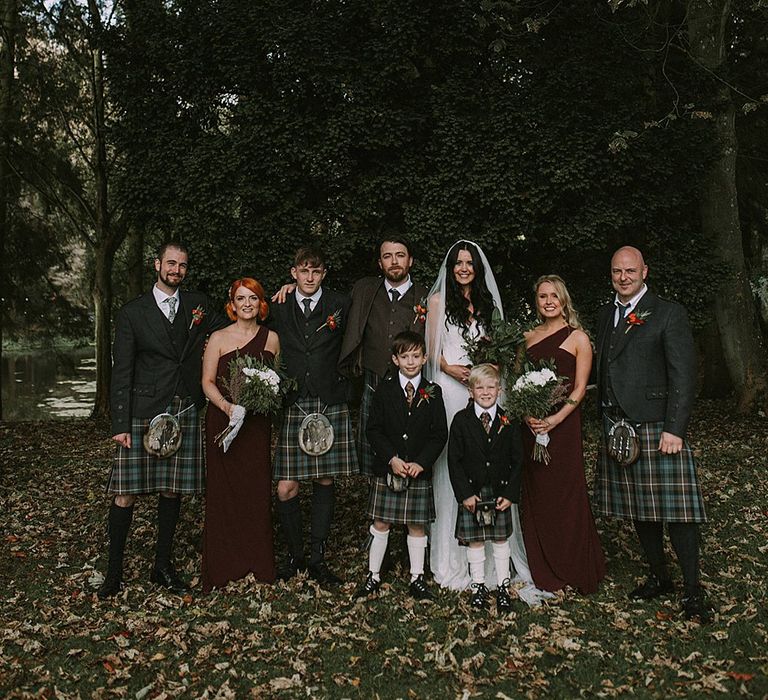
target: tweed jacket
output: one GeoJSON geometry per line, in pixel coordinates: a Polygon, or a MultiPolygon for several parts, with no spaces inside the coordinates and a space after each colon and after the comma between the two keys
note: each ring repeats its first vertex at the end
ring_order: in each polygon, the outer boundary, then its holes
{"type": "Polygon", "coordinates": [[[633,313],[644,316],[642,324],[632,325],[623,319],[618,322],[624,327],[613,332],[615,307],[612,302],[601,308],[598,317],[596,374],[599,385],[599,408],[605,401],[604,377],[610,377],[611,385],[620,407],[629,419],[636,422],[663,422],[663,430],[679,437],[685,437],[695,397],[696,363],[695,348],[689,321],[684,307],[677,303],[663,299],[647,291],[641,298],[633,313]]]}
{"type": "Polygon", "coordinates": [[[322,286],[322,294],[309,318],[305,319],[296,299],[295,292],[290,293],[283,304],[272,304],[268,325],[279,334],[282,358],[287,374],[297,380],[299,389],[286,397],[286,404],[293,403],[299,397],[316,397],[328,405],[340,404],[348,401],[349,387],[347,379],[338,372],[338,359],[349,310],[349,297],[322,286]],[[333,324],[328,323],[329,317],[335,314],[339,317],[333,324]]]}
{"type": "MultiPolygon", "coordinates": [[[[359,279],[353,286],[351,294],[351,304],[348,323],[346,327],[339,360],[340,369],[346,376],[359,376],[362,372],[362,343],[365,330],[374,300],[378,291],[384,284],[385,277],[381,276],[370,276],[359,279]]],[[[408,293],[412,292],[416,303],[427,296],[427,290],[422,286],[414,282],[408,293]]],[[[417,320],[410,328],[423,334],[424,324],[417,320]]],[[[398,332],[406,329],[399,327],[398,332]]]]}
{"type": "Polygon", "coordinates": [[[515,504],[519,501],[522,463],[522,444],[518,422],[507,418],[501,407],[497,407],[496,417],[491,425],[490,434],[486,433],[480,420],[475,413],[474,404],[456,413],[451,425],[448,446],[448,463],[450,477],[456,499],[460,503],[472,495],[480,495],[481,487],[491,485],[495,497],[503,496],[515,504]]]}
{"type": "Polygon", "coordinates": [[[418,463],[425,470],[416,478],[431,479],[433,464],[441,453],[448,437],[448,430],[444,404],[440,387],[428,381],[422,377],[409,410],[405,394],[400,385],[399,374],[380,382],[374,395],[366,433],[375,456],[372,468],[375,475],[383,477],[390,471],[389,462],[395,455],[406,461],[418,463]],[[432,396],[426,396],[421,392],[428,392],[432,396]]]}
{"type": "Polygon", "coordinates": [[[184,387],[199,408],[206,402],[201,386],[201,360],[206,338],[211,332],[228,324],[228,320],[220,313],[214,310],[206,295],[193,291],[179,291],[179,311],[187,333],[183,347],[174,346],[171,327],[150,290],[123,306],[116,317],[110,397],[112,434],[130,432],[132,418],[150,418],[166,410],[175,393],[184,387]],[[200,308],[203,316],[197,324],[193,318],[193,310],[200,308]]]}

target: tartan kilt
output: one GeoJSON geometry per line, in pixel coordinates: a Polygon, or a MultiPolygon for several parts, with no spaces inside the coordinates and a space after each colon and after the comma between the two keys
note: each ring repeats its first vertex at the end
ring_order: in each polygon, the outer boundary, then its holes
{"type": "Polygon", "coordinates": [[[167,408],[167,413],[176,414],[184,410],[178,417],[182,434],[180,449],[172,457],[158,458],[146,452],[143,445],[143,437],[152,418],[131,418],[131,450],[118,445],[106,488],[106,493],[122,495],[167,492],[182,494],[204,493],[205,470],[203,428],[197,408],[190,398],[175,397],[167,408]]]}
{"type": "Polygon", "coordinates": [[[364,373],[364,384],[359,413],[358,429],[356,439],[357,454],[360,467],[360,473],[370,477],[374,476],[373,466],[375,458],[374,453],[369,443],[366,432],[373,396],[380,381],[379,377],[376,373],[366,369],[364,373]]]}
{"type": "Polygon", "coordinates": [[[639,459],[629,467],[621,467],[607,454],[607,436],[612,424],[608,417],[603,416],[603,428],[595,480],[595,491],[598,513],[625,519],[661,522],[706,522],[705,508],[696,472],[696,466],[693,454],[688,442],[684,441],[682,451],[674,456],[658,453],[658,445],[663,429],[663,421],[635,424],[642,450],[639,459]]]}
{"type": "Polygon", "coordinates": [[[434,521],[436,513],[434,503],[433,489],[431,479],[411,479],[407,490],[400,492],[394,492],[387,485],[385,477],[376,477],[372,481],[369,493],[368,515],[370,519],[376,519],[386,523],[399,525],[418,524],[427,524],[434,521]]]}
{"type": "MultiPolygon", "coordinates": [[[[497,511],[493,526],[478,525],[475,515],[459,504],[455,532],[455,536],[458,540],[460,545],[465,545],[470,542],[500,541],[509,539],[513,531],[513,526],[511,510],[497,511]]],[[[489,500],[494,498],[492,486],[484,486],[481,490],[481,500],[489,500]]]]}
{"type": "Polygon", "coordinates": [[[274,480],[304,481],[328,477],[353,475],[358,473],[357,457],[354,448],[349,411],[346,402],[325,407],[319,398],[306,397],[298,399],[286,410],[275,453],[273,475],[274,480]],[[315,412],[323,412],[334,430],[334,441],[330,450],[324,454],[316,456],[307,455],[299,446],[299,429],[306,415],[315,412]]]}

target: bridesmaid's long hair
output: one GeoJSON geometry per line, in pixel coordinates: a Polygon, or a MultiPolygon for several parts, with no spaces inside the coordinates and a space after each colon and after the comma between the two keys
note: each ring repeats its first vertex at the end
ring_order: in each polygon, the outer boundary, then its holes
{"type": "Polygon", "coordinates": [[[267,317],[269,308],[265,298],[265,292],[261,284],[255,279],[249,277],[245,277],[234,280],[229,289],[228,296],[228,301],[225,307],[225,311],[230,319],[236,321],[237,317],[234,307],[234,297],[236,292],[241,286],[245,287],[258,296],[259,300],[258,318],[261,322],[267,317]]]}
{"type": "Polygon", "coordinates": [[[539,313],[536,297],[540,286],[544,283],[548,283],[552,284],[560,302],[564,319],[569,326],[575,329],[583,330],[581,322],[578,313],[574,307],[571,298],[564,281],[559,275],[543,275],[538,278],[533,287],[534,293],[534,305],[539,323],[544,322],[539,313]]]}
{"type": "Polygon", "coordinates": [[[461,328],[462,334],[466,339],[471,316],[484,326],[486,330],[490,328],[494,302],[485,280],[486,271],[481,258],[475,245],[467,241],[458,241],[449,251],[446,261],[446,286],[445,319],[446,327],[449,322],[461,328]],[[460,250],[467,250],[471,256],[475,277],[470,284],[470,299],[466,298],[455,278],[454,268],[458,260],[460,250]],[[469,311],[470,300],[474,309],[473,315],[469,311]]]}

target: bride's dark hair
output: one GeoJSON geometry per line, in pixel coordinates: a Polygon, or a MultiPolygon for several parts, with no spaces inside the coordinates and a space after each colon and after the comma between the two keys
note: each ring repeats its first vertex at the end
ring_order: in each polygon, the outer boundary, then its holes
{"type": "Polygon", "coordinates": [[[446,261],[446,282],[445,317],[446,329],[449,322],[459,327],[466,339],[471,316],[489,330],[494,306],[494,302],[485,280],[486,271],[476,245],[466,241],[457,241],[449,251],[446,261]],[[469,252],[471,256],[475,277],[470,284],[470,299],[464,297],[461,288],[455,278],[454,269],[461,249],[469,252]],[[469,305],[471,300],[474,312],[470,314],[469,305]]]}

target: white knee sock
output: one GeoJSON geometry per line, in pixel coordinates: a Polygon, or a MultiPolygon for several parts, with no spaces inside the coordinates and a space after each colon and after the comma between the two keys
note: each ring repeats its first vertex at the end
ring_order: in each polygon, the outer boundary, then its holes
{"type": "Polygon", "coordinates": [[[501,543],[492,542],[493,554],[496,571],[497,581],[497,585],[501,586],[504,582],[510,578],[510,547],[508,541],[501,543]]]}
{"type": "Polygon", "coordinates": [[[485,575],[484,566],[486,557],[485,554],[485,546],[480,547],[467,547],[467,559],[469,563],[470,574],[473,584],[485,584],[485,575]]]}
{"type": "Polygon", "coordinates": [[[372,523],[369,530],[373,538],[370,545],[369,552],[369,570],[376,581],[380,581],[380,571],[387,547],[389,535],[389,531],[378,531],[372,523]]]}
{"type": "Polygon", "coordinates": [[[425,553],[428,541],[426,535],[420,537],[407,535],[407,546],[409,554],[410,564],[411,581],[414,581],[419,575],[423,575],[424,569],[425,553]]]}

